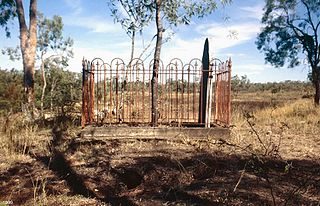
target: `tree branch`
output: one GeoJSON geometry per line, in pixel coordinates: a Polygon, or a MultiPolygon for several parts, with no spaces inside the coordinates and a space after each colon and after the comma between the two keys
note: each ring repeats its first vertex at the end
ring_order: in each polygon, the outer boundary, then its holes
{"type": "Polygon", "coordinates": [[[152,43],[157,36],[158,35],[154,35],[150,41],[147,47],[144,48],[144,49],[139,56],[139,60],[143,55],[150,47],[152,43]]]}
{"type": "MultiPolygon", "coordinates": [[[[319,57],[318,50],[319,45],[318,40],[317,29],[314,24],[312,20],[311,13],[310,9],[307,3],[303,0],[302,1],[302,5],[303,3],[306,8],[308,16],[308,20],[310,21],[308,21],[312,28],[314,33],[315,39],[315,59],[316,57],[315,61],[317,61],[318,57],[317,59],[318,55],[319,57]]],[[[320,23],[319,21],[318,25],[320,23]]]]}
{"type": "Polygon", "coordinates": [[[313,63],[312,58],[310,55],[312,54],[312,51],[309,50],[311,49],[307,47],[305,43],[306,39],[305,41],[305,36],[307,35],[304,31],[291,23],[292,21],[289,16],[287,10],[285,10],[287,14],[287,23],[288,25],[293,31],[303,46],[303,47],[307,52],[308,55],[307,56],[309,60],[309,62],[311,65],[311,67],[313,63]],[[301,35],[298,33],[299,31],[301,34],[301,35]]]}
{"type": "MultiPolygon", "coordinates": [[[[319,62],[317,62],[319,65],[320,57],[320,48],[318,38],[316,39],[317,41],[317,46],[318,50],[317,61],[319,62]]],[[[320,25],[320,21],[319,21],[316,26],[316,32],[317,34],[320,25]]]]}
{"type": "MultiPolygon", "coordinates": [[[[17,11],[19,24],[20,32],[20,39],[21,47],[27,48],[27,41],[28,31],[26,23],[25,18],[24,10],[22,0],[16,0],[17,11]]],[[[24,56],[24,50],[22,49],[23,52],[22,52],[24,56]]]]}

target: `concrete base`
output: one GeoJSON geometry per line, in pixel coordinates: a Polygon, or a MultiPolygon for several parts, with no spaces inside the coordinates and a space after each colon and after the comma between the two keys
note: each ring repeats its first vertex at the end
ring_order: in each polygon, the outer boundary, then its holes
{"type": "Polygon", "coordinates": [[[230,135],[230,130],[227,128],[218,127],[208,128],[203,128],[167,127],[140,127],[118,126],[110,126],[108,127],[87,127],[83,129],[81,134],[82,138],[106,139],[104,140],[111,139],[159,139],[176,140],[180,138],[203,139],[209,139],[207,138],[218,139],[227,139],[230,135]]]}

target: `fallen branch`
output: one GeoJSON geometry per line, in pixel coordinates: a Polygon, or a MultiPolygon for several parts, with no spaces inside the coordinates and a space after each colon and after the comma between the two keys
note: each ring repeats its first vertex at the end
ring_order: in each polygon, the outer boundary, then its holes
{"type": "Polygon", "coordinates": [[[236,190],[240,183],[245,173],[246,168],[247,164],[247,162],[246,162],[242,171],[239,179],[233,190],[233,192],[236,192],[236,190]]]}

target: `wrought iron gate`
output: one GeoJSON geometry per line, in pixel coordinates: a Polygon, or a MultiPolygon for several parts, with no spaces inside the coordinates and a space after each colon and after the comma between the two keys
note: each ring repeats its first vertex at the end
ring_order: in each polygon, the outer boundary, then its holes
{"type": "MultiPolygon", "coordinates": [[[[96,58],[91,61],[83,60],[82,66],[83,76],[83,83],[82,126],[89,124],[94,124],[98,125],[107,124],[117,124],[124,123],[133,125],[138,124],[147,124],[151,123],[151,85],[153,61],[147,64],[140,59],[134,59],[127,64],[121,58],[116,58],[108,62],[104,62],[101,58],[96,58]]],[[[200,59],[193,59],[189,62],[185,64],[180,59],[176,58],[171,60],[168,64],[160,63],[158,78],[158,124],[179,126],[188,125],[205,125],[199,118],[203,110],[199,109],[204,103],[200,97],[200,89],[202,85],[203,72],[209,72],[209,79],[208,99],[206,103],[207,123],[217,123],[226,125],[230,125],[231,105],[231,60],[224,62],[217,59],[212,59],[210,63],[209,70],[204,70],[200,59]]]]}

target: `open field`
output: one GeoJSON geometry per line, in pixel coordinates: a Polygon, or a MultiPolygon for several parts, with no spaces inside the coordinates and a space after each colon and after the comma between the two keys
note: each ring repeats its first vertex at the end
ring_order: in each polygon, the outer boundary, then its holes
{"type": "Polygon", "coordinates": [[[4,125],[1,131],[0,146],[0,205],[5,205],[6,201],[12,201],[13,205],[316,205],[320,205],[320,109],[313,106],[312,99],[303,99],[301,94],[286,92],[281,92],[274,94],[270,92],[252,93],[241,92],[233,97],[233,113],[230,139],[213,139],[209,137],[202,141],[183,137],[179,140],[111,140],[83,139],[80,135],[80,127],[75,127],[72,118],[61,117],[49,122],[43,122],[35,126],[23,121],[23,116],[18,114],[2,120],[1,125],[4,125]]]}

